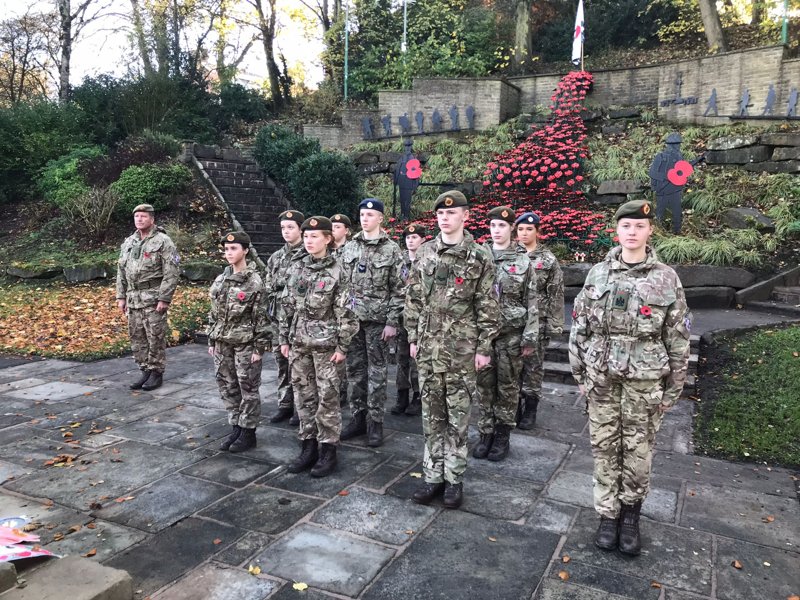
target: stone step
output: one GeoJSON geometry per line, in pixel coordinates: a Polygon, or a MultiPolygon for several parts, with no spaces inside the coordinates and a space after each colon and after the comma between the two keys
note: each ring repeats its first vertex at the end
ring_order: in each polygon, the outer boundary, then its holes
{"type": "Polygon", "coordinates": [[[51,559],[39,568],[25,573],[26,586],[22,588],[13,588],[0,595],[1,600],[132,600],[134,593],[132,579],[126,571],[104,566],[95,561],[77,556],[68,556],[61,559],[51,559]]]}
{"type": "Polygon", "coordinates": [[[772,299],[781,302],[792,305],[800,305],[800,286],[776,286],[773,290],[772,295],[772,299]]]}
{"type": "Polygon", "coordinates": [[[262,173],[260,168],[254,161],[234,161],[212,160],[201,160],[200,162],[205,170],[211,169],[247,173],[262,173]]]}

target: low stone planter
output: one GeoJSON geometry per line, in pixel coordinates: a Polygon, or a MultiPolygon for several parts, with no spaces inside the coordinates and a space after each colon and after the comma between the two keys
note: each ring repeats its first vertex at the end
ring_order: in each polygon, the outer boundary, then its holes
{"type": "Polygon", "coordinates": [[[33,267],[16,267],[12,266],[7,268],[6,273],[10,276],[25,279],[49,279],[58,276],[62,274],[62,269],[59,267],[47,267],[43,266],[33,267]]]}
{"type": "Polygon", "coordinates": [[[63,272],[66,282],[73,283],[80,283],[100,279],[104,279],[112,276],[111,269],[104,265],[89,265],[85,266],[64,267],[63,272]]]}
{"type": "Polygon", "coordinates": [[[184,265],[180,275],[186,279],[193,282],[213,282],[223,271],[223,267],[219,265],[203,263],[197,263],[193,264],[188,264],[184,265]]]}

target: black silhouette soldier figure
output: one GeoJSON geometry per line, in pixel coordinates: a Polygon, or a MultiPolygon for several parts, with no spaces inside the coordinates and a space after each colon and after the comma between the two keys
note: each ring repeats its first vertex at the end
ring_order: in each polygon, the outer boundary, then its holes
{"type": "Polygon", "coordinates": [[[413,154],[413,139],[404,139],[404,152],[397,165],[394,175],[394,188],[399,191],[399,197],[401,209],[401,220],[409,220],[412,197],[419,184],[419,162],[413,154]],[[409,169],[416,169],[416,177],[409,177],[409,169]],[[413,161],[410,166],[408,161],[413,161]]]}
{"type": "Polygon", "coordinates": [[[764,116],[773,115],[775,102],[776,102],[776,93],[773,84],[769,84],[768,92],[764,108],[762,114],[764,116]]]}
{"type": "Polygon", "coordinates": [[[710,96],[708,102],[707,107],[704,113],[704,117],[708,116],[709,112],[713,112],[713,116],[718,116],[717,95],[716,88],[713,88],[710,96]]]}
{"type": "Polygon", "coordinates": [[[750,103],[750,96],[749,89],[746,88],[743,93],[740,102],[739,106],[739,110],[737,116],[743,117],[749,115],[748,111],[748,107],[753,106],[750,103]]]}
{"type": "Polygon", "coordinates": [[[469,105],[466,109],[466,116],[468,129],[473,130],[475,127],[475,111],[473,106],[469,105]]]}
{"type": "Polygon", "coordinates": [[[434,109],[432,116],[433,132],[439,132],[442,130],[442,126],[443,120],[441,115],[438,110],[439,109],[434,109]]]}
{"type": "MultiPolygon", "coordinates": [[[[686,166],[677,164],[685,161],[680,150],[682,139],[679,133],[673,132],[666,138],[666,148],[656,156],[650,168],[649,173],[652,188],[656,196],[656,218],[663,225],[665,214],[668,209],[671,213],[673,233],[680,233],[682,222],[681,202],[683,189],[690,173],[686,166]]],[[[692,167],[706,159],[704,154],[688,162],[692,167]]]]}
{"type": "Polygon", "coordinates": [[[424,133],[424,116],[422,112],[423,111],[418,111],[415,116],[415,119],[418,133],[424,133]]]}
{"type": "Polygon", "coordinates": [[[411,124],[408,115],[404,114],[398,118],[398,120],[401,130],[401,134],[405,135],[411,133],[411,124]]]}
{"type": "Polygon", "coordinates": [[[381,122],[384,129],[384,134],[387,138],[392,135],[391,115],[387,115],[381,118],[381,122]]]}
{"type": "Polygon", "coordinates": [[[797,117],[798,92],[797,88],[792,88],[789,97],[787,107],[787,117],[797,117]]]}
{"type": "Polygon", "coordinates": [[[370,117],[365,117],[361,119],[362,129],[362,137],[366,140],[373,139],[372,121],[370,117]]]}
{"type": "Polygon", "coordinates": [[[449,113],[451,124],[451,131],[459,131],[459,119],[458,108],[454,105],[449,109],[449,113]]]}

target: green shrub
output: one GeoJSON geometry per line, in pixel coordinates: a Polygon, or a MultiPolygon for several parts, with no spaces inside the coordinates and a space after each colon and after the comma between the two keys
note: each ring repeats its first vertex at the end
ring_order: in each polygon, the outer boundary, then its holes
{"type": "Polygon", "coordinates": [[[111,189],[121,198],[117,206],[117,214],[128,216],[136,205],[144,203],[152,204],[157,211],[167,207],[171,196],[181,193],[187,189],[193,178],[191,171],[186,166],[179,164],[160,165],[156,163],[146,165],[132,166],[124,170],[118,180],[111,185],[111,189]]]}
{"type": "Polygon", "coordinates": [[[256,122],[265,118],[269,115],[270,109],[269,103],[259,91],[246,88],[240,84],[228,83],[221,86],[219,90],[218,100],[219,104],[217,118],[217,125],[227,130],[233,122],[238,120],[248,123],[256,122]]]}
{"type": "Polygon", "coordinates": [[[45,199],[62,209],[66,209],[72,201],[80,196],[88,193],[90,189],[81,170],[81,163],[104,156],[103,149],[97,146],[90,146],[76,149],[56,159],[49,161],[42,171],[38,186],[45,199]]]}
{"type": "Polygon", "coordinates": [[[318,140],[305,138],[284,127],[276,125],[269,125],[258,131],[254,147],[254,157],[263,170],[272,178],[284,183],[288,183],[289,168],[296,162],[315,153],[319,153],[321,148],[318,140]]]}
{"type": "Polygon", "coordinates": [[[306,157],[294,163],[289,170],[289,188],[295,203],[306,215],[328,215],[338,212],[351,213],[358,199],[360,190],[360,180],[350,159],[343,154],[331,152],[320,152],[306,157]]]}

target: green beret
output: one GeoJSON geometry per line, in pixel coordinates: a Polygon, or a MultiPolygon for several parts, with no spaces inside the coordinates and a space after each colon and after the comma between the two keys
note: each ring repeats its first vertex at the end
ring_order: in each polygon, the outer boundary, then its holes
{"type": "Polygon", "coordinates": [[[296,210],[288,210],[283,212],[279,216],[279,221],[289,220],[296,222],[299,226],[303,223],[305,219],[304,215],[300,212],[296,210]]]}
{"type": "Polygon", "coordinates": [[[500,206],[494,208],[487,213],[487,218],[489,221],[494,220],[502,220],[512,225],[515,223],[516,215],[513,209],[508,206],[500,206]]]}
{"type": "Polygon", "coordinates": [[[325,231],[332,232],[332,224],[331,220],[323,216],[312,216],[304,221],[301,226],[301,231],[325,231]]]}
{"type": "Polygon", "coordinates": [[[433,210],[435,211],[441,208],[468,207],[469,204],[464,194],[457,190],[452,190],[442,194],[437,197],[433,210]]]}
{"type": "Polygon", "coordinates": [[[404,238],[409,235],[415,234],[421,237],[425,237],[427,235],[427,231],[424,226],[416,224],[410,224],[403,229],[402,235],[404,238]]]}
{"type": "Polygon", "coordinates": [[[132,214],[134,214],[138,212],[148,212],[152,214],[155,212],[154,207],[150,204],[141,204],[139,205],[138,205],[133,209],[132,214]]]}
{"type": "Polygon", "coordinates": [[[654,219],[654,212],[650,203],[643,200],[635,200],[624,203],[620,206],[614,215],[614,219],[618,221],[623,218],[640,219],[654,219]]]}
{"type": "Polygon", "coordinates": [[[237,243],[241,244],[243,248],[247,248],[251,245],[251,240],[248,234],[242,231],[231,231],[222,238],[221,242],[223,245],[227,243],[237,243]]]}
{"type": "Polygon", "coordinates": [[[338,212],[337,214],[333,215],[330,219],[332,223],[339,223],[344,224],[348,228],[352,228],[352,223],[351,219],[347,216],[338,212]]]}

